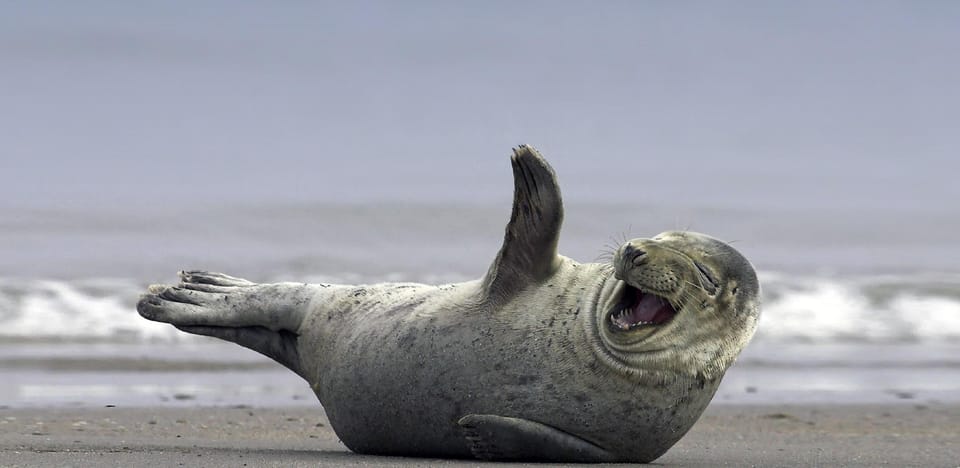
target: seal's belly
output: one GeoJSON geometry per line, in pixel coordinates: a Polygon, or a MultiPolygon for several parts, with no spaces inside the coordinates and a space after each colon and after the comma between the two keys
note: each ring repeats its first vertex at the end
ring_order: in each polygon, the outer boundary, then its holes
{"type": "Polygon", "coordinates": [[[613,378],[577,360],[571,344],[560,338],[552,341],[538,339],[520,330],[506,330],[467,321],[454,328],[438,326],[379,328],[379,332],[361,334],[354,340],[343,340],[321,374],[317,392],[337,434],[350,449],[360,453],[455,457],[471,457],[469,447],[456,421],[470,413],[522,418],[546,424],[618,453],[631,450],[638,440],[656,438],[678,439],[689,427],[673,427],[672,422],[691,420],[670,415],[674,408],[652,408],[653,395],[638,394],[638,385],[613,378]]]}
{"type": "MultiPolygon", "coordinates": [[[[331,373],[329,378],[353,384],[345,385],[334,382],[324,386],[328,400],[323,402],[332,425],[341,439],[350,449],[360,453],[441,457],[470,457],[469,446],[456,422],[468,414],[487,414],[527,419],[554,427],[618,454],[627,455],[647,447],[669,447],[685,433],[709,400],[709,394],[702,398],[702,404],[687,404],[662,408],[650,407],[637,399],[642,395],[630,394],[628,390],[597,379],[587,380],[584,375],[572,374],[565,380],[542,374],[506,377],[511,371],[499,374],[477,372],[475,367],[458,372],[449,368],[424,368],[384,370],[384,378],[377,379],[368,372],[353,372],[345,368],[331,373]]],[[[640,459],[659,455],[643,454],[640,459]]]]}

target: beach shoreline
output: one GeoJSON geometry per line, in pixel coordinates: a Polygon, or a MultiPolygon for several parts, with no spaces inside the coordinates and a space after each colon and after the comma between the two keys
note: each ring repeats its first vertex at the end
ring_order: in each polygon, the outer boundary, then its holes
{"type": "MultiPolygon", "coordinates": [[[[477,466],[476,460],[443,460],[366,456],[352,453],[338,441],[321,407],[250,407],[237,405],[229,407],[193,407],[3,408],[0,413],[0,466],[420,466],[424,465],[477,466]]],[[[960,404],[923,404],[865,405],[834,404],[818,405],[711,405],[693,428],[684,438],[654,464],[666,466],[915,466],[956,468],[960,462],[960,404]]]]}

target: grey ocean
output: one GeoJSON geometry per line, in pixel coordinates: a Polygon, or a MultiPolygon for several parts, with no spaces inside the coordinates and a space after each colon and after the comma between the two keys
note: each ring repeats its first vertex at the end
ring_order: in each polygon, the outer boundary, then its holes
{"type": "MultiPolygon", "coordinates": [[[[213,269],[259,281],[309,281],[367,283],[386,281],[456,282],[481,276],[496,252],[509,211],[509,199],[484,205],[461,203],[252,204],[217,208],[164,207],[147,211],[28,209],[9,210],[0,224],[0,258],[5,258],[0,277],[0,362],[8,381],[1,399],[15,405],[112,403],[141,404],[300,404],[314,401],[306,385],[291,373],[245,349],[179,333],[171,327],[142,320],[133,307],[139,294],[150,282],[172,282],[178,269],[213,269]]],[[[625,237],[651,236],[666,229],[697,229],[734,242],[758,267],[764,294],[763,316],[756,338],[729,374],[716,400],[733,402],[960,401],[960,276],[957,251],[946,232],[957,232],[953,212],[895,213],[884,210],[831,210],[813,206],[799,208],[647,206],[640,203],[569,203],[560,251],[580,261],[594,261],[625,237]]],[[[498,191],[511,192],[507,182],[498,191]]]]}

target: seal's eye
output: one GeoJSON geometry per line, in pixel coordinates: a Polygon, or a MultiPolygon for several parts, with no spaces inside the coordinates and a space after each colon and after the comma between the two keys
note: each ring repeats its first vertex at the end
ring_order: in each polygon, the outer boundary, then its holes
{"type": "Polygon", "coordinates": [[[701,284],[706,292],[712,295],[715,294],[719,286],[717,281],[710,271],[703,265],[699,262],[695,261],[693,263],[697,268],[700,274],[701,280],[702,278],[701,284]]]}

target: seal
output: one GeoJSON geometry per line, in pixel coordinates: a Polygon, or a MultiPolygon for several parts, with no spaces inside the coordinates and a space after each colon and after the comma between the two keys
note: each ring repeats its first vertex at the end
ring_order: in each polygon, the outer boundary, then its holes
{"type": "Polygon", "coordinates": [[[136,307],[146,319],[169,323],[186,332],[220,338],[260,352],[296,372],[310,383],[341,442],[356,453],[411,456],[566,462],[650,462],[664,453],[689,430],[709,403],[726,370],[754,334],[759,316],[760,287],[752,265],[728,244],[702,234],[675,231],[626,242],[614,251],[611,263],[579,263],[556,253],[564,211],[555,172],[532,146],[520,146],[512,156],[515,187],[512,213],[500,251],[481,280],[436,286],[406,283],[351,285],[284,283],[260,284],[222,274],[197,271],[181,272],[178,286],[151,285],[136,307]]]}

